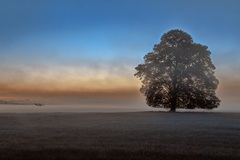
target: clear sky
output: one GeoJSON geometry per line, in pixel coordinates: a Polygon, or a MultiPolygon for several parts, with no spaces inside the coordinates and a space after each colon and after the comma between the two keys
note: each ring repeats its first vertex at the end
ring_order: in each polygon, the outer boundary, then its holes
{"type": "Polygon", "coordinates": [[[0,99],[28,99],[39,100],[49,103],[124,103],[134,104],[145,103],[139,92],[140,82],[133,75],[138,64],[143,62],[143,56],[152,50],[154,44],[159,43],[162,34],[172,29],[181,29],[191,35],[195,42],[207,45],[212,53],[211,57],[216,67],[216,75],[220,82],[217,94],[222,101],[220,109],[227,110],[240,110],[240,0],[115,0],[0,0],[0,99]]]}

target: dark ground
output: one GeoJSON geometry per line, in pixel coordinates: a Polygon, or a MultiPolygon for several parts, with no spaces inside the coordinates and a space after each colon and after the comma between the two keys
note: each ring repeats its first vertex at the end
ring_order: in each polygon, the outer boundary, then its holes
{"type": "Polygon", "coordinates": [[[55,160],[59,160],[66,159],[71,160],[75,159],[84,160],[96,160],[100,159],[109,160],[132,160],[145,159],[149,160],[156,159],[185,159],[198,160],[215,159],[219,160],[232,159],[240,159],[240,113],[175,113],[153,112],[141,112],[137,113],[15,113],[4,113],[0,114],[0,160],[10,159],[13,160],[31,159],[38,160],[42,159],[55,160]]]}

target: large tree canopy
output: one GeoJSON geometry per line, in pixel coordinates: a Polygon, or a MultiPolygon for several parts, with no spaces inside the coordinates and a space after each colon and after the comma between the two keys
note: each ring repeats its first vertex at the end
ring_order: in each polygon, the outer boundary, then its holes
{"type": "Polygon", "coordinates": [[[155,45],[152,52],[149,53],[144,56],[144,63],[138,65],[135,69],[137,70],[136,77],[140,78],[142,85],[140,91],[145,95],[148,106],[163,108],[169,108],[174,111],[178,108],[183,108],[190,109],[199,108],[210,109],[217,108],[221,102],[216,96],[215,91],[219,83],[214,74],[215,67],[212,62],[210,56],[211,53],[208,49],[208,47],[194,42],[191,36],[186,32],[179,30],[171,30],[163,35],[159,44],[155,45]]]}

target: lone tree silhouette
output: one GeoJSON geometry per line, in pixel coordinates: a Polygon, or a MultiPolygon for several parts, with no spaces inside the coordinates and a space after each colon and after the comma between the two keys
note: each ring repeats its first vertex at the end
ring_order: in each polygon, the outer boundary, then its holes
{"type": "Polygon", "coordinates": [[[144,56],[144,63],[139,65],[135,68],[138,72],[133,75],[141,80],[142,84],[140,92],[144,94],[148,105],[153,107],[162,108],[170,108],[170,111],[176,112],[176,108],[192,109],[197,108],[211,109],[216,108],[220,105],[220,100],[216,96],[215,91],[219,83],[218,79],[214,75],[215,66],[213,64],[210,57],[211,52],[208,49],[208,47],[194,42],[191,36],[186,32],[176,29],[163,34],[160,43],[154,46],[153,51],[144,56]]]}

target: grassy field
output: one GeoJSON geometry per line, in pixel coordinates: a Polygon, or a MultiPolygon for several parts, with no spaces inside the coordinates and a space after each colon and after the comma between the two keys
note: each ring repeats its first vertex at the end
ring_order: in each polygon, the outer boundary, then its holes
{"type": "Polygon", "coordinates": [[[42,159],[55,160],[67,159],[70,160],[77,159],[82,160],[86,159],[91,160],[105,159],[106,160],[133,160],[144,159],[148,160],[157,159],[191,159],[199,160],[214,159],[218,160],[233,159],[240,159],[240,113],[169,113],[159,112],[137,112],[135,113],[4,113],[0,114],[0,160],[10,159],[13,160],[31,159],[38,160],[42,159]]]}

